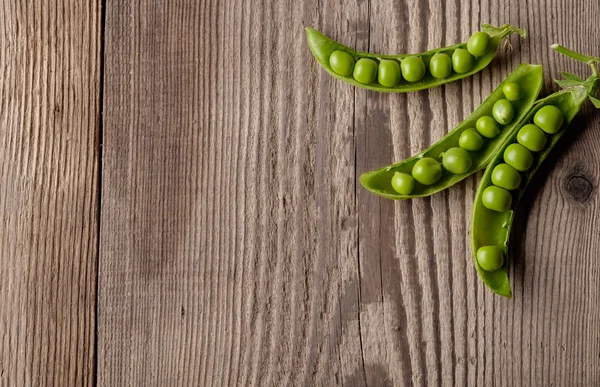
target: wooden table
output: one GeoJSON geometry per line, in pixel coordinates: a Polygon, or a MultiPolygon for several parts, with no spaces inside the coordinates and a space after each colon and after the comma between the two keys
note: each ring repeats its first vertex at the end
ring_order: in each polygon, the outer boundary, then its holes
{"type": "Polygon", "coordinates": [[[516,217],[510,274],[514,295],[510,301],[490,293],[476,276],[469,247],[470,215],[480,173],[431,198],[400,202],[377,198],[356,181],[361,173],[409,156],[435,142],[473,110],[507,74],[521,62],[542,63],[545,69],[544,96],[557,89],[550,80],[563,70],[589,76],[586,66],[550,51],[553,42],[599,57],[600,5],[597,0],[462,1],[239,1],[209,0],[131,1],[1,0],[0,15],[0,386],[392,386],[591,386],[600,384],[600,196],[600,114],[588,104],[572,125],[571,134],[553,152],[533,182],[516,217]],[[387,95],[354,88],[333,79],[316,64],[307,47],[303,28],[311,25],[353,48],[375,52],[417,52],[466,40],[481,22],[516,24],[529,30],[528,40],[511,39],[514,50],[474,77],[424,92],[387,95]]]}

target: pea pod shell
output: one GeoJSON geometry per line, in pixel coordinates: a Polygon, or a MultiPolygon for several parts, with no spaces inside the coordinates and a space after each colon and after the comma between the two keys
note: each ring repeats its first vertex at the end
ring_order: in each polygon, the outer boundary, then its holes
{"type": "Polygon", "coordinates": [[[352,85],[381,92],[406,92],[426,89],[468,77],[487,67],[494,57],[501,42],[512,33],[517,33],[526,38],[526,31],[514,26],[507,24],[501,27],[496,27],[482,23],[481,30],[490,36],[488,52],[484,55],[475,59],[473,70],[460,74],[453,72],[448,78],[438,79],[432,76],[429,71],[420,81],[411,83],[404,80],[398,85],[394,87],[385,87],[376,82],[366,85],[357,81],[351,76],[341,76],[334,72],[329,63],[329,58],[334,51],[338,50],[346,52],[352,56],[356,62],[359,58],[370,58],[379,62],[383,59],[390,59],[399,61],[408,56],[416,55],[422,58],[425,63],[425,67],[429,70],[429,63],[432,56],[437,53],[447,53],[450,57],[457,48],[466,49],[467,43],[462,43],[417,54],[402,54],[394,55],[369,53],[354,50],[331,39],[320,32],[310,27],[306,28],[307,39],[310,50],[320,65],[332,76],[352,85]]]}
{"type": "Polygon", "coordinates": [[[511,134],[521,118],[527,113],[539,95],[543,82],[543,68],[539,65],[524,64],[518,66],[488,97],[474,112],[442,139],[424,151],[404,161],[376,170],[364,173],[360,178],[361,184],[370,191],[387,199],[400,200],[428,196],[443,190],[453,185],[477,171],[484,168],[511,134]],[[417,185],[413,193],[409,195],[400,195],[391,187],[391,179],[395,172],[402,172],[410,174],[415,163],[423,157],[430,157],[440,160],[440,155],[447,150],[457,146],[460,136],[465,130],[475,127],[475,123],[480,116],[491,116],[494,103],[498,100],[504,98],[502,89],[505,84],[513,82],[520,84],[524,91],[523,98],[515,104],[515,117],[512,123],[502,127],[501,133],[493,139],[486,139],[481,149],[475,152],[470,152],[473,161],[470,169],[465,173],[456,175],[446,171],[438,182],[430,186],[417,185]]]}
{"type": "Polygon", "coordinates": [[[534,174],[552,149],[566,131],[569,124],[576,115],[587,98],[585,87],[579,86],[558,92],[536,102],[529,112],[519,123],[516,129],[499,150],[494,158],[488,165],[480,183],[474,202],[471,229],[471,245],[476,269],[480,278],[493,292],[508,298],[512,296],[510,284],[508,277],[509,249],[508,249],[510,234],[516,208],[534,174]],[[482,197],[484,190],[492,184],[491,179],[492,172],[495,166],[503,162],[503,152],[511,144],[516,142],[516,137],[520,128],[533,121],[533,117],[540,108],[549,105],[557,106],[563,113],[565,119],[561,128],[558,132],[550,136],[547,145],[542,151],[535,154],[533,166],[523,175],[523,181],[518,190],[513,191],[513,202],[511,210],[504,212],[498,212],[487,209],[482,203],[482,197]],[[506,258],[503,267],[493,272],[488,272],[482,269],[476,259],[476,252],[481,246],[497,245],[503,249],[506,258]]]}

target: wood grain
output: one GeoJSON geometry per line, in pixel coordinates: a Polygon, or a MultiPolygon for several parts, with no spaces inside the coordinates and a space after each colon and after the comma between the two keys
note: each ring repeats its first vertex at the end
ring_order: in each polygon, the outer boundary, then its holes
{"type": "Polygon", "coordinates": [[[600,116],[587,107],[573,124],[575,135],[552,154],[529,190],[517,217],[510,275],[515,297],[509,301],[492,295],[475,276],[469,245],[470,214],[479,174],[432,198],[401,202],[383,200],[365,191],[356,180],[361,173],[410,156],[434,142],[472,111],[513,68],[524,61],[546,65],[546,94],[556,89],[549,80],[563,70],[588,75],[585,66],[551,52],[549,45],[555,42],[598,56],[598,1],[459,2],[411,1],[290,1],[267,2],[174,0],[167,2],[107,2],[98,318],[98,384],[103,386],[136,385],[432,386],[437,385],[505,386],[534,385],[586,386],[600,384],[600,336],[597,256],[600,252],[598,187],[600,176],[600,116]],[[315,63],[306,45],[303,28],[311,25],[349,46],[373,52],[416,52],[465,40],[483,22],[494,24],[512,23],[528,29],[529,40],[512,39],[514,51],[472,78],[428,91],[399,95],[384,95],[353,88],[331,78],[315,63]]]}
{"type": "Polygon", "coordinates": [[[94,384],[95,356],[95,322],[98,218],[98,186],[100,91],[100,53],[101,23],[100,2],[40,1],[29,2],[5,0],[0,4],[0,315],[0,386],[90,386],[94,384]]]}

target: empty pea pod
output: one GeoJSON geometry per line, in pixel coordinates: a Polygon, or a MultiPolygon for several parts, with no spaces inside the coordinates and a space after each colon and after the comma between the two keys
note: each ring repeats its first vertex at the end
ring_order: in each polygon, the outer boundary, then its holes
{"type": "Polygon", "coordinates": [[[313,28],[306,28],[308,44],[313,55],[323,68],[333,76],[347,83],[364,88],[384,92],[405,92],[426,89],[467,77],[480,71],[489,65],[502,41],[513,33],[519,33],[523,38],[527,37],[525,31],[509,24],[499,27],[483,24],[480,31],[473,34],[467,43],[462,43],[417,54],[381,55],[356,51],[329,38],[313,28]]]}
{"type": "Polygon", "coordinates": [[[519,121],[529,110],[537,98],[543,82],[543,71],[540,65],[521,64],[504,80],[474,112],[443,138],[424,151],[404,161],[365,173],[360,178],[361,184],[370,191],[383,197],[397,200],[428,196],[451,186],[480,169],[484,168],[511,134],[519,121]],[[477,121],[482,117],[488,117],[492,120],[494,103],[505,98],[503,86],[509,83],[518,84],[523,91],[521,99],[512,103],[514,107],[514,116],[510,124],[504,126],[499,125],[500,130],[494,138],[484,138],[475,131],[477,121]],[[410,181],[411,175],[416,181],[410,181]],[[395,175],[397,180],[392,182],[395,175]],[[400,180],[405,184],[399,185],[400,180]]]}
{"type": "Polygon", "coordinates": [[[480,184],[474,201],[471,231],[471,243],[476,270],[483,281],[491,290],[500,295],[510,298],[512,294],[508,274],[508,248],[512,224],[518,204],[534,174],[555,145],[567,130],[569,124],[587,99],[591,99],[596,107],[600,109],[600,100],[593,97],[597,90],[600,75],[597,68],[600,59],[581,55],[554,44],[552,48],[568,56],[588,63],[594,73],[586,81],[572,74],[565,74],[566,81],[556,81],[566,89],[537,101],[496,153],[494,158],[488,165],[480,184]]]}

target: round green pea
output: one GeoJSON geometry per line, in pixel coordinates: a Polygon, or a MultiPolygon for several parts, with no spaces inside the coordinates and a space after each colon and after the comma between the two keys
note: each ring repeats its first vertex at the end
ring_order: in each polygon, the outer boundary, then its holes
{"type": "Polygon", "coordinates": [[[534,123],[545,132],[549,134],[553,134],[558,132],[564,121],[564,116],[561,110],[555,106],[551,105],[547,105],[538,110],[534,116],[534,123]]]}
{"type": "Polygon", "coordinates": [[[452,55],[452,63],[454,71],[460,74],[469,72],[473,67],[474,58],[467,50],[458,48],[460,49],[456,49],[452,55]]]}
{"type": "Polygon", "coordinates": [[[501,248],[494,245],[488,246],[483,246],[479,248],[476,254],[477,261],[480,267],[484,270],[490,272],[496,271],[502,267],[504,263],[504,254],[501,248]]]}
{"type": "Polygon", "coordinates": [[[480,134],[476,130],[471,128],[472,129],[467,129],[463,132],[459,138],[459,146],[465,150],[474,152],[479,150],[482,146],[484,141],[480,134]]]}
{"type": "Polygon", "coordinates": [[[354,79],[363,84],[370,84],[374,82],[377,77],[377,73],[378,65],[376,61],[372,59],[368,58],[362,58],[357,61],[353,71],[353,75],[354,79]]]}
{"type": "Polygon", "coordinates": [[[533,155],[528,149],[521,145],[517,143],[513,143],[507,147],[503,154],[504,160],[507,164],[511,166],[517,170],[523,172],[528,170],[532,166],[533,162],[533,155]]]}
{"type": "Polygon", "coordinates": [[[393,87],[400,83],[401,77],[401,73],[400,66],[397,61],[391,60],[381,60],[378,71],[378,81],[382,86],[389,87],[393,87]]]}
{"type": "Polygon", "coordinates": [[[522,145],[528,149],[533,152],[538,152],[542,150],[545,146],[547,139],[545,133],[537,126],[533,124],[527,124],[520,129],[517,135],[517,139],[518,143],[522,145]]]}
{"type": "Polygon", "coordinates": [[[487,138],[494,138],[500,133],[500,129],[497,122],[493,118],[489,116],[481,116],[476,122],[476,128],[479,133],[483,136],[487,138]]]}
{"type": "Polygon", "coordinates": [[[512,197],[509,191],[505,189],[492,185],[484,190],[482,197],[482,202],[485,207],[489,209],[494,211],[501,212],[507,211],[510,207],[512,203],[512,197]]]}
{"type": "Polygon", "coordinates": [[[470,54],[476,57],[482,56],[486,54],[488,48],[489,38],[490,38],[488,34],[484,32],[475,32],[468,40],[467,45],[467,49],[470,54]]]}
{"type": "Polygon", "coordinates": [[[472,159],[468,152],[462,148],[458,147],[453,147],[444,152],[442,156],[442,163],[445,169],[454,174],[462,174],[467,172],[470,168],[472,164],[472,159]]]}
{"type": "Polygon", "coordinates": [[[409,82],[416,82],[420,80],[424,77],[426,71],[424,62],[420,57],[416,56],[409,56],[404,58],[401,62],[401,68],[402,76],[409,82]]]}
{"type": "Polygon", "coordinates": [[[523,94],[521,88],[518,83],[512,83],[512,82],[504,85],[502,90],[507,100],[512,101],[516,101],[521,99],[523,94]]]}
{"type": "Polygon", "coordinates": [[[412,171],[412,175],[415,180],[424,185],[431,185],[436,183],[441,178],[442,174],[442,169],[440,164],[434,159],[429,157],[425,157],[417,161],[413,167],[412,171]]]}
{"type": "Polygon", "coordinates": [[[522,178],[519,172],[508,164],[502,163],[494,167],[492,172],[491,179],[492,183],[497,186],[503,188],[507,190],[514,190],[518,188],[521,183],[522,178]]]}
{"type": "Polygon", "coordinates": [[[451,59],[447,54],[443,53],[437,53],[430,59],[430,73],[436,78],[440,79],[447,78],[451,74],[452,70],[452,63],[451,59]]]}
{"type": "Polygon", "coordinates": [[[506,125],[510,123],[514,117],[515,113],[515,110],[511,102],[506,99],[499,99],[493,106],[492,113],[495,120],[502,125],[506,125]]]}
{"type": "Polygon", "coordinates": [[[408,195],[412,193],[415,187],[415,181],[413,177],[407,173],[395,172],[394,176],[392,177],[391,184],[394,190],[398,193],[402,195],[408,195]]]}
{"type": "Polygon", "coordinates": [[[329,59],[330,66],[335,73],[342,76],[347,77],[352,75],[354,67],[355,62],[353,57],[349,53],[339,50],[335,50],[331,55],[329,59]]]}

